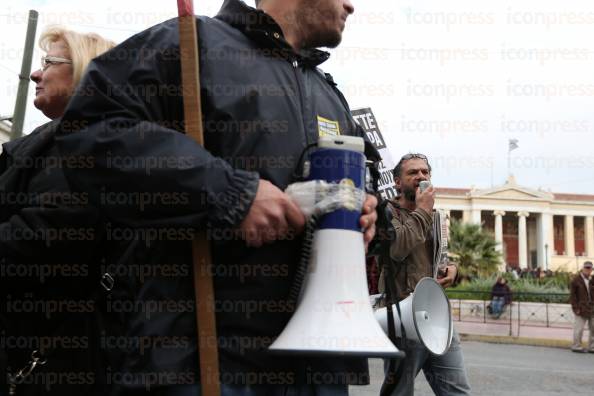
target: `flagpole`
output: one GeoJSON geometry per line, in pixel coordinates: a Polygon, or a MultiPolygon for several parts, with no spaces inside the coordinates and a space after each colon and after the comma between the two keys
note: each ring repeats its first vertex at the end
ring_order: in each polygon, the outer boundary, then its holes
{"type": "Polygon", "coordinates": [[[519,147],[518,144],[518,139],[508,139],[508,176],[511,176],[511,152],[519,147]]]}

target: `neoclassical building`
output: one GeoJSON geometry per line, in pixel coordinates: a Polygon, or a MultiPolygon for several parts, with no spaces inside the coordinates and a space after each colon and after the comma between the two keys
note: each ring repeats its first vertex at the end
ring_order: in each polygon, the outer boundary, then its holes
{"type": "Polygon", "coordinates": [[[504,185],[489,189],[436,188],[436,208],[445,210],[450,218],[478,224],[493,234],[503,255],[502,270],[507,265],[512,267],[575,271],[587,260],[594,261],[594,195],[563,194],[525,188],[517,184],[512,175],[504,185]]]}

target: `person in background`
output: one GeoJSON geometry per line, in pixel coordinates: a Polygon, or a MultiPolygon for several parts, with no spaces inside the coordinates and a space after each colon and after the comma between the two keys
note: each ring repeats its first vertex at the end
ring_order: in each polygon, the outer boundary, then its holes
{"type": "Polygon", "coordinates": [[[594,300],[593,296],[594,292],[594,278],[591,277],[593,265],[592,261],[585,261],[581,270],[572,280],[570,284],[570,302],[575,317],[573,330],[573,343],[571,349],[574,352],[586,352],[594,353],[594,300]],[[588,323],[589,331],[589,341],[587,351],[582,346],[583,327],[588,323]]]}
{"type": "Polygon", "coordinates": [[[507,280],[502,276],[497,278],[497,282],[493,285],[491,293],[491,313],[495,318],[499,318],[503,312],[505,306],[511,303],[511,290],[507,284],[507,280]]]}
{"type": "MultiPolygon", "coordinates": [[[[95,328],[90,312],[83,312],[76,302],[87,301],[99,277],[90,269],[95,268],[93,261],[101,254],[94,247],[94,237],[100,234],[92,227],[96,213],[84,205],[85,195],[70,194],[53,140],[56,127],[91,59],[113,47],[115,43],[92,33],[79,33],[60,27],[51,27],[41,34],[39,46],[45,53],[41,60],[41,67],[29,76],[37,84],[34,106],[51,120],[29,134],[4,144],[0,160],[0,266],[0,297],[4,303],[0,307],[0,329],[4,345],[8,345],[0,359],[0,395],[8,394],[6,386],[20,380],[26,382],[15,391],[20,395],[37,394],[42,388],[49,394],[82,394],[91,389],[93,384],[77,386],[71,384],[72,393],[67,393],[63,384],[50,384],[45,381],[52,376],[67,375],[77,372],[91,375],[93,357],[81,341],[90,342],[89,329],[95,328]],[[37,363],[35,372],[26,378],[16,379],[15,374],[29,364],[40,351],[52,356],[42,365],[37,363]],[[80,347],[50,341],[58,339],[73,342],[80,347]]],[[[71,158],[81,166],[93,166],[89,162],[79,158],[71,158]]]]}
{"type": "Polygon", "coordinates": [[[71,97],[90,61],[94,58],[115,46],[113,41],[107,40],[94,33],[79,33],[57,26],[46,29],[42,34],[39,40],[39,46],[46,53],[41,59],[41,68],[33,72],[30,77],[32,81],[36,83],[34,105],[38,109],[51,120],[55,120],[62,116],[71,97]]]}
{"type": "MultiPolygon", "coordinates": [[[[408,154],[402,157],[394,169],[393,174],[398,197],[388,202],[387,208],[391,217],[391,226],[394,231],[393,238],[388,238],[389,248],[384,250],[385,254],[380,255],[380,292],[384,291],[388,282],[393,282],[399,292],[397,299],[402,300],[412,293],[420,280],[425,277],[433,277],[434,272],[433,255],[434,243],[433,232],[433,216],[435,196],[435,189],[431,186],[421,192],[420,181],[431,181],[431,167],[426,156],[422,154],[408,154]],[[387,265],[392,267],[395,279],[386,279],[387,265]]],[[[450,348],[443,356],[434,356],[420,343],[407,339],[404,352],[406,353],[395,372],[388,369],[388,375],[384,383],[384,389],[392,396],[413,396],[416,375],[422,370],[435,395],[470,395],[470,389],[458,333],[454,331],[450,348]]],[[[437,275],[437,280],[442,287],[447,288],[455,283],[457,276],[457,266],[448,264],[445,270],[437,275]]]]}

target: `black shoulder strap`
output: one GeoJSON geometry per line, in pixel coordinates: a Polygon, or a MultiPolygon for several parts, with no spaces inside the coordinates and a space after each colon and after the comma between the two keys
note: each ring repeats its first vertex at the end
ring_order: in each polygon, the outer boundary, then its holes
{"type": "MultiPolygon", "coordinates": [[[[400,273],[400,271],[401,271],[403,267],[405,271],[405,285],[407,284],[408,276],[408,267],[407,263],[406,258],[405,258],[398,260],[393,260],[399,263],[398,267],[395,274],[396,278],[400,273]]],[[[401,213],[400,208],[396,203],[395,205],[392,201],[388,201],[388,209],[390,210],[390,214],[392,215],[395,213],[400,219],[401,217],[401,213]]],[[[393,225],[391,221],[390,222],[390,226],[393,227],[393,225]]],[[[398,298],[399,295],[395,296],[398,298]]]]}
{"type": "MultiPolygon", "coordinates": [[[[383,266],[385,295],[388,329],[388,335],[391,341],[401,350],[405,350],[406,340],[406,332],[403,323],[398,299],[401,294],[396,279],[403,265],[399,265],[394,273],[394,266],[390,265],[390,246],[396,237],[394,232],[394,228],[391,220],[393,211],[391,201],[385,200],[380,203],[378,208],[379,216],[381,219],[381,226],[385,228],[385,235],[387,236],[383,241],[380,254],[389,262],[383,266]],[[396,306],[397,314],[400,319],[400,328],[402,336],[399,341],[396,337],[396,333],[394,323],[394,313],[392,309],[393,303],[396,306]]],[[[387,396],[391,395],[403,373],[404,366],[395,359],[389,359],[388,366],[385,379],[380,390],[380,396],[387,396]]]]}

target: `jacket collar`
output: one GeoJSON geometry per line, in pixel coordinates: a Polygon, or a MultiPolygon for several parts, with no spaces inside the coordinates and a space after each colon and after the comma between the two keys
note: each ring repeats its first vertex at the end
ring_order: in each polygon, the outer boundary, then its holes
{"type": "Polygon", "coordinates": [[[240,0],[225,0],[216,18],[228,24],[241,31],[260,46],[267,49],[276,49],[272,53],[285,59],[290,60],[297,60],[301,63],[311,67],[316,67],[327,60],[331,55],[327,52],[316,49],[308,49],[302,50],[296,53],[290,45],[285,40],[282,30],[272,17],[262,11],[248,6],[240,0]]]}

